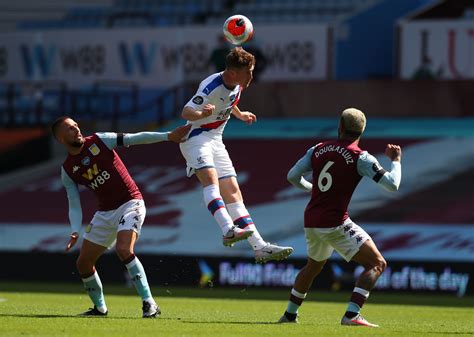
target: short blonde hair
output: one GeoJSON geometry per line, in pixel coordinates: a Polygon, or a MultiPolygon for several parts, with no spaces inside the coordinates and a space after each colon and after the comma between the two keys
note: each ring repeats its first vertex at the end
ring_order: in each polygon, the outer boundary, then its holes
{"type": "Polygon", "coordinates": [[[341,115],[341,123],[344,128],[344,134],[351,136],[355,136],[359,137],[364,132],[366,125],[366,119],[365,115],[361,110],[353,108],[348,108],[343,111],[341,115]]]}

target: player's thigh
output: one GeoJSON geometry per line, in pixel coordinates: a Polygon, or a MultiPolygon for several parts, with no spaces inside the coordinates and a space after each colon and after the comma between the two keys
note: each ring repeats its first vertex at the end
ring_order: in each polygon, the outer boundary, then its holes
{"type": "Polygon", "coordinates": [[[386,262],[382,255],[373,241],[370,239],[366,241],[362,245],[359,250],[352,259],[352,261],[356,262],[363,266],[368,268],[373,267],[378,265],[385,269],[386,262]]]}
{"type": "Polygon", "coordinates": [[[320,233],[320,229],[316,228],[305,228],[305,236],[307,245],[308,263],[315,267],[320,264],[324,265],[325,261],[333,254],[334,249],[329,243],[324,240],[320,233]],[[317,264],[315,266],[313,262],[317,264]]]}
{"type": "Polygon", "coordinates": [[[219,179],[223,179],[231,177],[236,177],[236,171],[231,160],[228,152],[223,142],[217,140],[213,142],[213,149],[214,163],[219,179]]]}
{"type": "Polygon", "coordinates": [[[95,213],[95,214],[89,225],[85,229],[84,239],[89,241],[94,244],[99,245],[106,248],[112,246],[116,238],[116,226],[113,222],[114,216],[115,216],[114,211],[99,211],[95,213]]]}
{"type": "Polygon", "coordinates": [[[232,177],[228,177],[221,179],[219,179],[219,184],[220,192],[226,204],[242,201],[243,201],[242,195],[236,178],[235,176],[230,176],[232,177]]]}
{"type": "Polygon", "coordinates": [[[369,240],[372,240],[368,233],[359,226],[348,219],[344,224],[333,228],[330,232],[325,235],[325,238],[344,259],[348,262],[352,260],[354,256],[358,253],[362,245],[369,240]]]}
{"type": "Polygon", "coordinates": [[[198,170],[209,168],[215,168],[215,165],[213,155],[213,149],[211,140],[201,137],[195,137],[185,142],[180,144],[180,149],[182,154],[186,161],[187,169],[187,176],[190,177],[198,170]]]}
{"type": "MultiPolygon", "coordinates": [[[[139,199],[134,199],[125,203],[119,207],[116,211],[115,221],[117,242],[118,243],[119,238],[119,234],[123,231],[129,232],[131,231],[136,234],[135,241],[140,235],[141,231],[146,215],[146,208],[143,200],[139,199]]],[[[128,234],[123,234],[124,239],[130,235],[128,234]]]]}
{"type": "Polygon", "coordinates": [[[84,239],[81,247],[80,252],[78,259],[78,264],[85,263],[94,265],[98,258],[106,251],[107,247],[102,246],[92,242],[86,239],[84,239]]]}
{"type": "Polygon", "coordinates": [[[208,168],[204,168],[195,170],[195,173],[202,186],[205,187],[211,185],[218,185],[219,180],[218,179],[217,172],[214,167],[210,167],[208,168]]]}

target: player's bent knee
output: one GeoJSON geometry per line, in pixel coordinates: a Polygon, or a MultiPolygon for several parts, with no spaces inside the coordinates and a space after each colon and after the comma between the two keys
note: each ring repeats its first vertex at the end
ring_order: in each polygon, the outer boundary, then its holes
{"type": "Polygon", "coordinates": [[[308,272],[315,275],[319,274],[322,270],[326,262],[326,260],[322,261],[317,261],[310,259],[309,259],[307,263],[306,268],[308,272]]]}
{"type": "Polygon", "coordinates": [[[382,256],[380,260],[379,258],[379,267],[381,270],[382,273],[386,268],[387,266],[387,262],[386,261],[382,256]]]}
{"type": "Polygon", "coordinates": [[[94,264],[93,262],[86,259],[82,256],[80,255],[76,261],[76,267],[80,275],[81,274],[82,275],[90,273],[94,268],[94,264]]]}
{"type": "Polygon", "coordinates": [[[385,269],[386,269],[387,265],[387,263],[385,259],[381,256],[380,255],[374,262],[372,266],[372,270],[373,268],[378,274],[382,274],[385,269]]]}
{"type": "Polygon", "coordinates": [[[130,257],[133,253],[133,252],[128,245],[117,245],[116,248],[116,252],[118,256],[122,261],[130,257]]]}

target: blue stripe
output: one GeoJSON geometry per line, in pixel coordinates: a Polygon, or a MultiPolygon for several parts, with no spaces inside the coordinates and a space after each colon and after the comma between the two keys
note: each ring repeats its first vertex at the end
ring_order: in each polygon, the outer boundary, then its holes
{"type": "Polygon", "coordinates": [[[219,86],[223,84],[223,82],[222,75],[220,74],[209,83],[207,85],[202,91],[205,95],[208,95],[215,89],[219,86]]]}
{"type": "Polygon", "coordinates": [[[254,224],[252,219],[249,215],[235,220],[234,223],[234,225],[242,229],[248,226],[249,225],[254,224]]]}
{"type": "Polygon", "coordinates": [[[222,199],[219,198],[212,201],[208,204],[208,209],[214,216],[214,214],[219,208],[224,207],[225,207],[225,205],[222,199]]]}
{"type": "Polygon", "coordinates": [[[198,135],[205,131],[207,131],[210,129],[199,128],[195,128],[197,129],[192,130],[188,137],[188,139],[198,135]]]}

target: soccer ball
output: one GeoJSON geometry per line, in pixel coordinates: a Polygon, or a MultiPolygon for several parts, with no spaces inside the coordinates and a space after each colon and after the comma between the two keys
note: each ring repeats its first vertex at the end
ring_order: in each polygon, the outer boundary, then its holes
{"type": "Polygon", "coordinates": [[[223,27],[223,32],[226,39],[231,43],[235,45],[240,45],[246,42],[252,38],[253,34],[253,25],[251,21],[247,17],[243,15],[233,15],[226,20],[223,27]]]}

